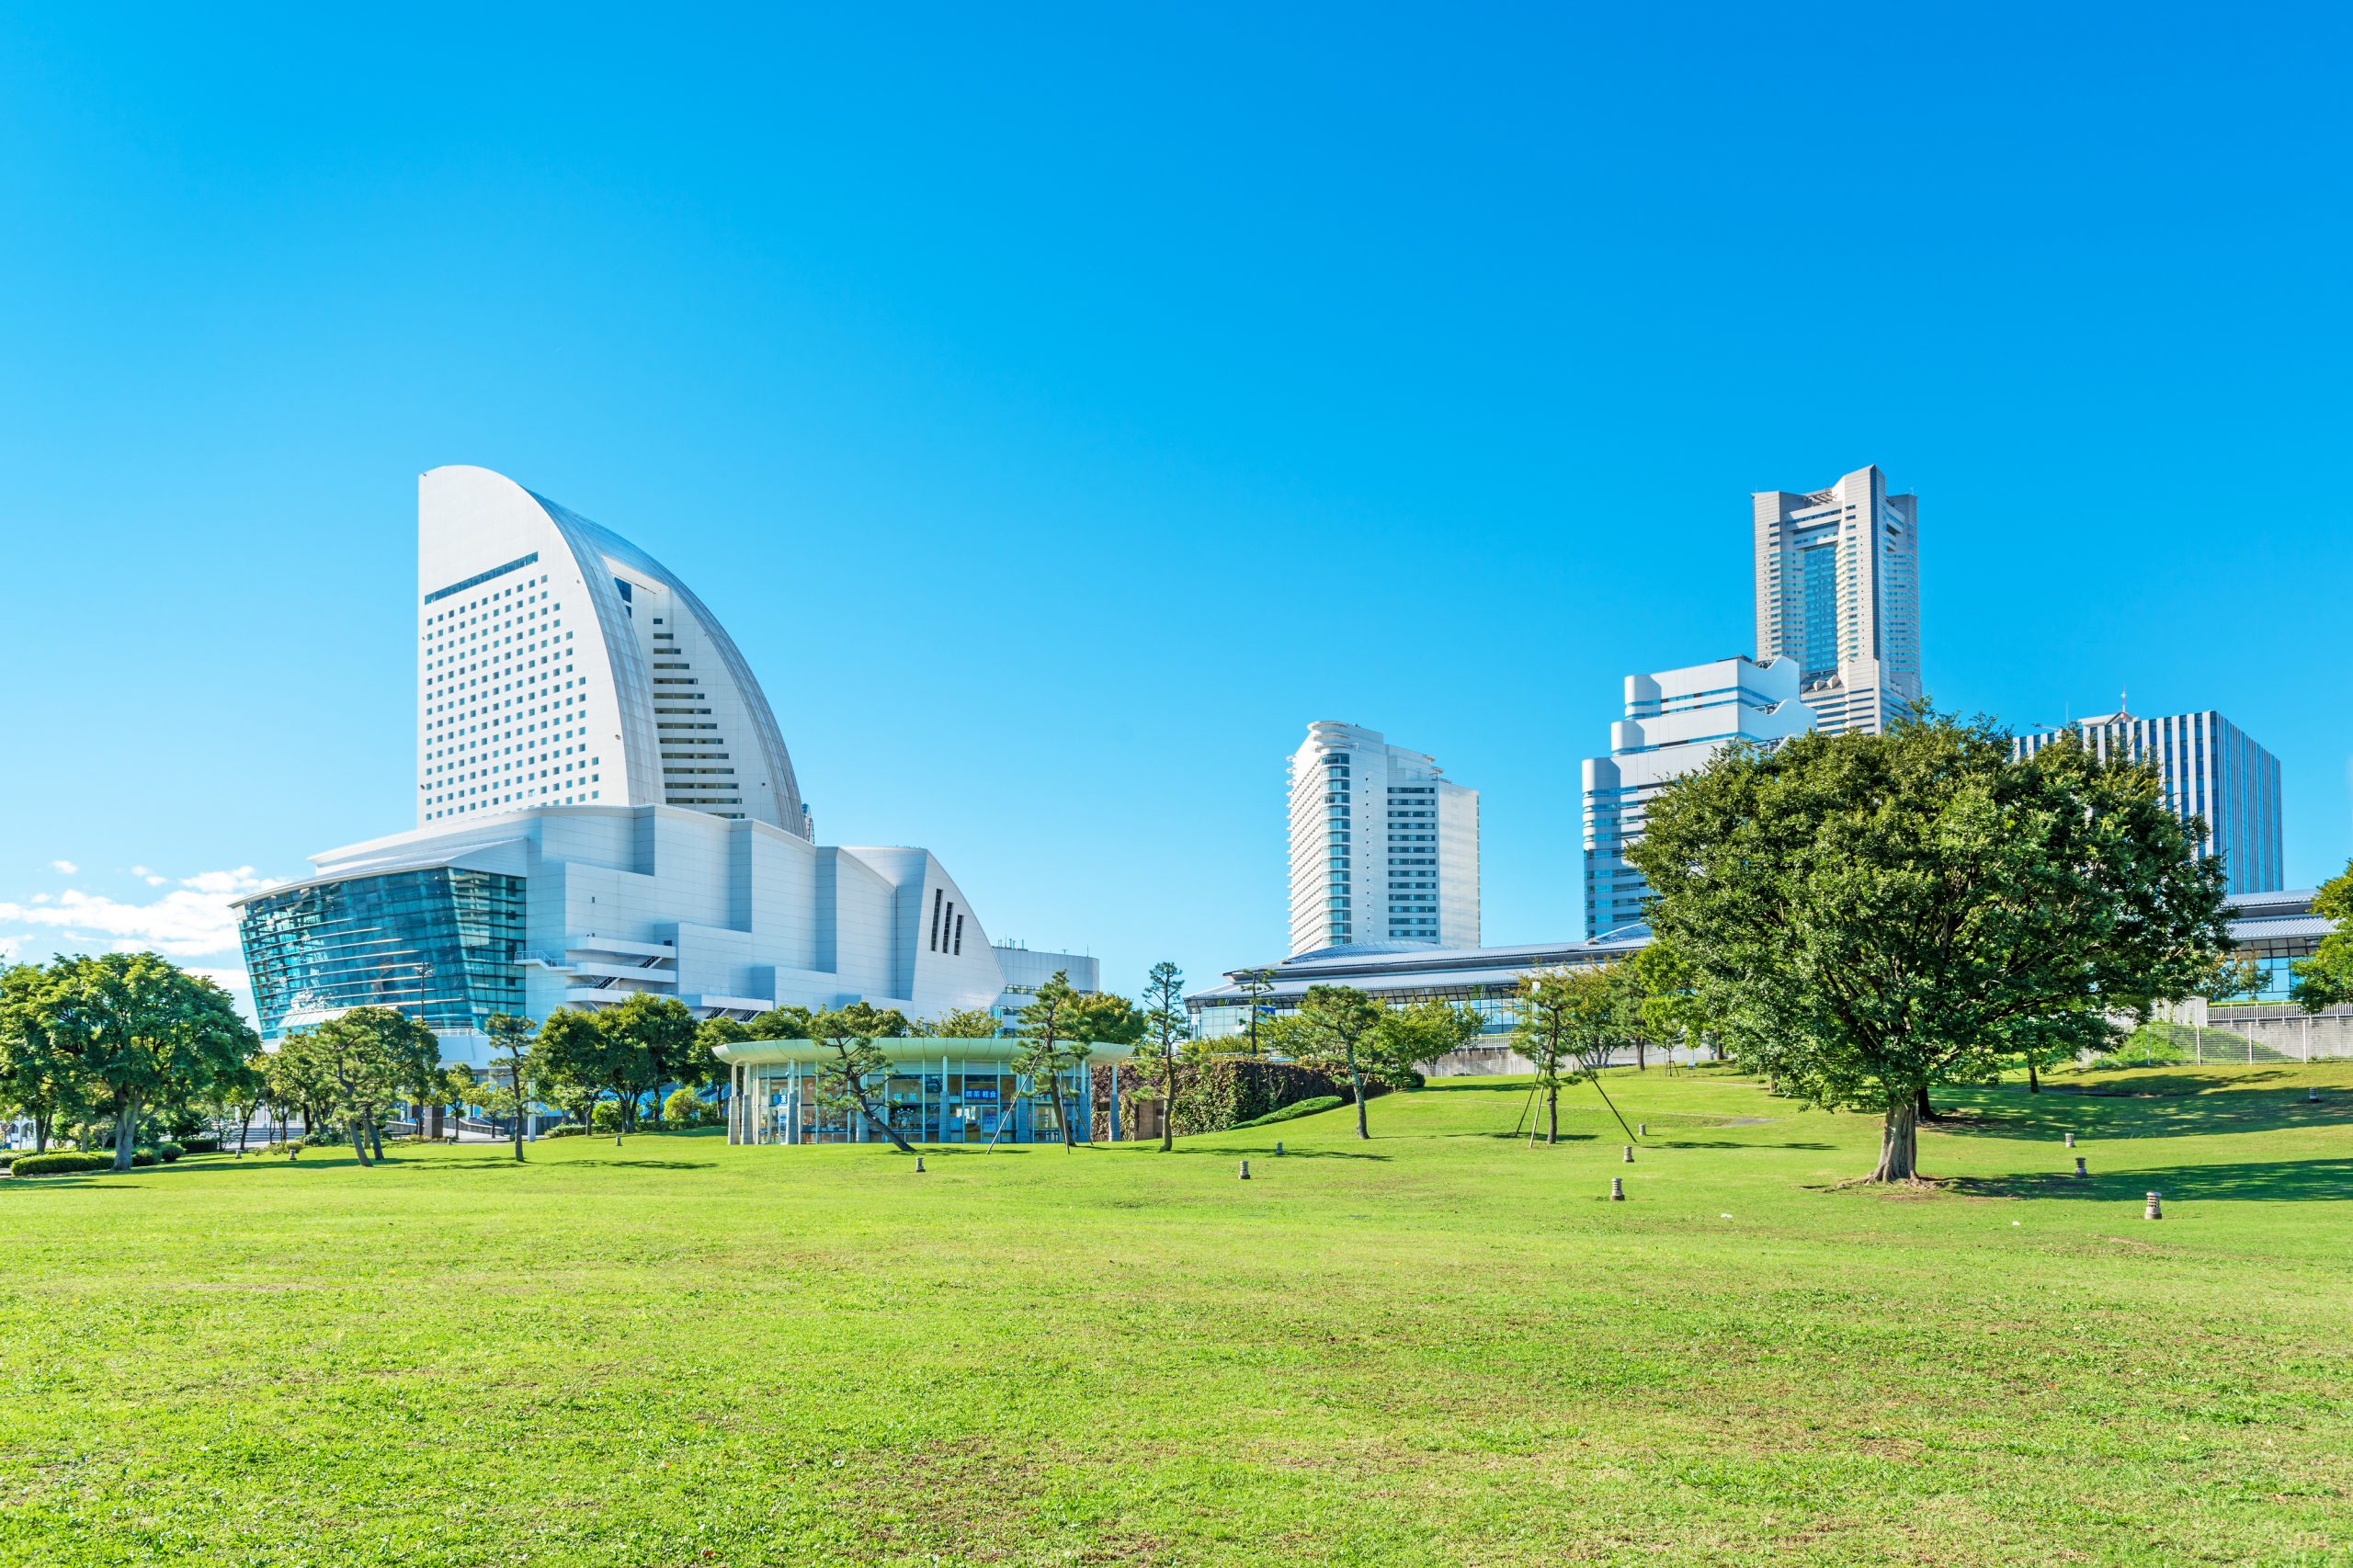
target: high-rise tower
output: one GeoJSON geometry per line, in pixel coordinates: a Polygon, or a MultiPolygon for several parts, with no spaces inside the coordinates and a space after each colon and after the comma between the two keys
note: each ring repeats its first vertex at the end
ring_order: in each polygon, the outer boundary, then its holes
{"type": "Polygon", "coordinates": [[[1444,778],[1432,757],[1388,744],[1379,733],[1336,722],[1317,722],[1290,762],[1291,953],[1295,954],[1344,945],[1404,942],[1475,948],[1480,940],[1478,792],[1444,778]]]}
{"type": "Polygon", "coordinates": [[[1808,494],[1768,492],[1753,494],[1757,661],[1792,658],[1801,672],[1802,697],[1824,732],[1881,731],[1921,695],[1916,496],[1888,494],[1884,473],[1874,465],[1845,475],[1830,488],[1808,494]]]}
{"type": "Polygon", "coordinates": [[[418,825],[561,804],[674,805],[773,824],[807,839],[812,834],[788,753],[765,696],[725,630],[676,574],[616,534],[484,468],[449,465],[419,478],[418,825]]]}

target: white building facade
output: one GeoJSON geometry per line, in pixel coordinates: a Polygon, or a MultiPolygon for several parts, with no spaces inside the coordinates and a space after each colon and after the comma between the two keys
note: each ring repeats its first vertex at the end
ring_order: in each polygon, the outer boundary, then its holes
{"type": "MultiPolygon", "coordinates": [[[[2229,894],[2279,892],[2283,881],[2279,764],[2275,756],[2213,710],[2144,720],[2120,711],[2074,722],[2093,754],[2150,762],[2156,767],[2166,802],[2178,817],[2202,819],[2205,831],[2199,850],[2223,858],[2229,894]]],[[[2017,756],[2032,756],[2064,731],[2019,735],[2013,744],[2017,756]]]]}
{"type": "Polygon", "coordinates": [[[1476,947],[1480,940],[1478,792],[1446,778],[1431,756],[1389,744],[1380,733],[1337,722],[1317,722],[1289,762],[1290,946],[1294,954],[1354,944],[1401,942],[1449,947],[1476,947]]]}
{"type": "Polygon", "coordinates": [[[1804,494],[1768,492],[1753,494],[1756,659],[1790,659],[1798,665],[1803,698],[1823,731],[1879,733],[1922,696],[1916,496],[1888,494],[1884,473],[1874,465],[1845,475],[1828,489],[1804,494]]]}
{"type": "Polygon", "coordinates": [[[922,848],[819,846],[768,703],[726,631],[676,576],[628,541],[486,470],[433,470],[420,483],[418,828],[314,856],[315,875],[241,901],[241,937],[265,1041],[362,1005],[392,1006],[435,1028],[449,1062],[484,1066],[483,1022],[492,1014],[611,1006],[638,992],[676,997],[700,1017],[747,1017],[783,1003],[820,1008],[862,1000],[919,1018],[1001,1004],[1007,979],[968,896],[922,848]]]}
{"type": "Polygon", "coordinates": [[[1803,701],[1797,662],[1784,657],[1762,662],[1740,656],[1678,669],[1626,677],[1624,718],[1613,723],[1609,754],[1584,761],[1583,784],[1586,935],[1588,942],[1647,937],[1643,909],[1648,885],[1626,859],[1626,849],[1641,838],[1649,804],[1670,781],[1699,770],[1734,739],[1774,743],[1815,728],[1813,714],[1803,701]]]}

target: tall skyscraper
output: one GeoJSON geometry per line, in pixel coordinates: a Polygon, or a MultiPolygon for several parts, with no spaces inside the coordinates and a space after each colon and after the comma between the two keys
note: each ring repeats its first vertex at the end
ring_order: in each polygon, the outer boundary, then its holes
{"type": "Polygon", "coordinates": [[[1475,948],[1480,940],[1478,792],[1447,778],[1430,756],[1388,744],[1379,733],[1336,722],[1317,722],[1290,762],[1290,950],[1294,955],[1336,946],[1400,942],[1475,948]]]}
{"type": "Polygon", "coordinates": [[[1775,742],[1815,729],[1814,718],[1802,700],[1797,663],[1785,657],[1761,663],[1738,656],[1694,666],[1625,677],[1625,717],[1613,724],[1608,756],[1586,759],[1583,765],[1586,939],[1644,935],[1643,906],[1648,885],[1625,858],[1626,849],[1641,838],[1650,801],[1672,780],[1699,770],[1734,738],[1775,742]]]}
{"type": "Polygon", "coordinates": [[[759,686],[727,632],[686,585],[647,553],[608,529],[484,468],[451,465],[419,478],[418,823],[422,825],[555,804],[677,805],[781,827],[805,838],[813,835],[779,726],[759,686]]]}
{"type": "MultiPolygon", "coordinates": [[[[2273,756],[2213,710],[2143,720],[2121,711],[2073,722],[2096,756],[2151,760],[2157,767],[2165,801],[2177,816],[2200,816],[2206,827],[2200,853],[2222,857],[2229,893],[2278,892],[2283,881],[2279,762],[2273,756]]],[[[2064,731],[2048,731],[2018,737],[2013,745],[2019,757],[2032,756],[2064,731]]]]}
{"type": "Polygon", "coordinates": [[[1873,465],[1845,475],[1830,488],[1807,494],[1768,492],[1753,494],[1757,660],[1793,659],[1800,670],[1803,699],[1824,732],[1880,732],[1921,695],[1916,496],[1888,494],[1883,472],[1873,465]]]}

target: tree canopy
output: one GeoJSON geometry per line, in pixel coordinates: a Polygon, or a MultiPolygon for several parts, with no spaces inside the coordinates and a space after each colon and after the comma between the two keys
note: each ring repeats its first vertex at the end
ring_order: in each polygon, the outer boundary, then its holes
{"type": "Polygon", "coordinates": [[[10,1006],[33,1008],[42,1051],[73,1059],[67,1074],[82,1101],[114,1117],[116,1170],[131,1166],[142,1108],[160,1100],[194,1101],[210,1091],[216,1079],[238,1071],[259,1044],[228,994],[209,979],[190,974],[153,952],[58,957],[36,982],[26,983],[10,1006]]]}
{"type": "Polygon", "coordinates": [[[1877,1179],[1911,1179],[1916,1173],[1916,1103],[1932,1081],[1981,1079],[2032,1055],[2107,1046],[2118,1033],[2108,1015],[2191,992],[2226,941],[2220,863],[2195,851],[2201,828],[2168,810],[2151,766],[2095,756],[2072,734],[2019,761],[2004,732],[1922,709],[1882,733],[1802,734],[1773,749],[1735,744],[1703,770],[1670,784],[1648,807],[1644,836],[1628,853],[1653,890],[1649,922],[1689,967],[1694,1003],[1742,1058],[1821,1104],[1880,1109],[1886,1118],[1877,1179]]]}
{"type": "Polygon", "coordinates": [[[2313,957],[2295,961],[2290,969],[2295,980],[2290,996],[2308,1013],[2353,1002],[2353,861],[2348,861],[2346,870],[2318,889],[2313,904],[2313,913],[2335,922],[2335,929],[2322,937],[2313,957]]]}

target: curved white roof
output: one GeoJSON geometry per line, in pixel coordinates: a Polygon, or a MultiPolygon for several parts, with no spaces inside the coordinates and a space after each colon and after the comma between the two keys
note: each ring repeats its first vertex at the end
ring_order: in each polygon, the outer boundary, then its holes
{"type": "Polygon", "coordinates": [[[806,837],[808,822],[788,752],[767,700],[734,643],[703,602],[669,569],[617,533],[487,469],[459,464],[429,471],[419,479],[419,825],[438,825],[544,806],[670,804],[770,824],[806,837]]]}

